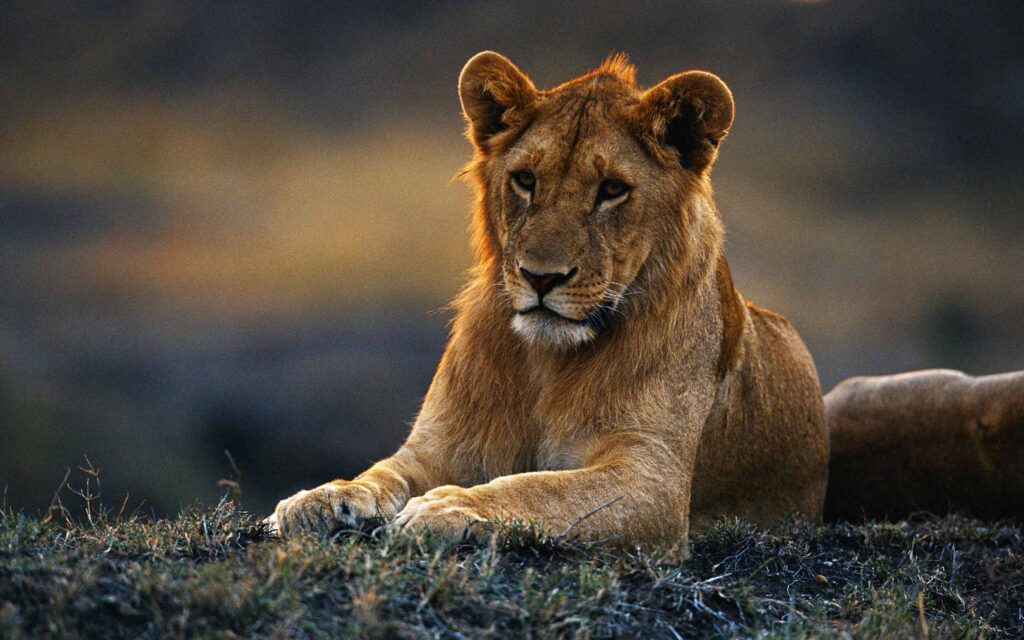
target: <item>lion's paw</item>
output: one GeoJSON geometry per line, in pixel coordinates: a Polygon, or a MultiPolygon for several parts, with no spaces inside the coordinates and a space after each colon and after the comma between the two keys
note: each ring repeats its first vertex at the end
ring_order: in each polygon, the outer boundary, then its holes
{"type": "Polygon", "coordinates": [[[265,521],[272,530],[276,529],[279,534],[286,537],[303,532],[328,535],[340,529],[357,527],[362,521],[381,515],[377,497],[371,489],[361,484],[341,482],[332,482],[310,490],[303,490],[290,497],[279,502],[273,515],[265,521]]]}
{"type": "Polygon", "coordinates": [[[465,488],[453,486],[443,486],[434,489],[419,497],[411,499],[395,519],[394,524],[403,529],[425,529],[448,538],[459,539],[484,531],[488,521],[474,504],[471,492],[465,488]]]}

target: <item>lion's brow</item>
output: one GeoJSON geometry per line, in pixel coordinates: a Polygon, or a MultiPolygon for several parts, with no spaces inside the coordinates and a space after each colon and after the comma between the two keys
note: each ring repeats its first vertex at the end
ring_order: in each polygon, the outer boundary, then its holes
{"type": "Polygon", "coordinates": [[[529,154],[528,150],[518,147],[514,147],[508,151],[509,156],[516,156],[516,157],[529,154]]]}
{"type": "Polygon", "coordinates": [[[581,137],[581,133],[587,117],[591,103],[593,102],[596,83],[592,81],[589,90],[583,95],[581,105],[576,113],[574,132],[564,159],[561,174],[562,178],[568,175],[574,155],[577,146],[581,137]]]}

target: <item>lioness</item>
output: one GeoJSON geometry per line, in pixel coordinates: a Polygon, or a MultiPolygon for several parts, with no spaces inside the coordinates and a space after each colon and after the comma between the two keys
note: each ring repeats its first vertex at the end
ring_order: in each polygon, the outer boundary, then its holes
{"type": "Polygon", "coordinates": [[[691,527],[734,516],[765,524],[793,515],[817,521],[822,516],[829,462],[829,433],[815,366],[797,332],[783,317],[745,302],[734,286],[722,250],[723,228],[712,198],[709,172],[734,117],[733,95],[718,77],[698,70],[680,73],[645,91],[635,84],[635,70],[623,56],[612,56],[595,71],[549,90],[540,90],[504,56],[484,51],[468,61],[459,78],[459,93],[475,155],[465,171],[478,191],[472,232],[477,262],[471,279],[454,302],[457,310],[447,348],[407,442],[394,454],[350,481],[337,480],[279,502],[272,519],[285,536],[302,530],[327,533],[379,514],[401,525],[459,536],[479,523],[522,519],[546,532],[635,543],[684,540],[691,527]]]}

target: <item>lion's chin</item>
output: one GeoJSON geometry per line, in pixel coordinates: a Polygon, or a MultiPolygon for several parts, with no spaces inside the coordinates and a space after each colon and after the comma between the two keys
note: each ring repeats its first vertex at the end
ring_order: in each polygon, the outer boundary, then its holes
{"type": "Polygon", "coordinates": [[[511,325],[514,331],[531,344],[562,348],[570,348],[578,346],[593,340],[596,335],[595,329],[588,324],[574,322],[551,313],[538,310],[524,314],[517,314],[513,317],[511,325]]]}

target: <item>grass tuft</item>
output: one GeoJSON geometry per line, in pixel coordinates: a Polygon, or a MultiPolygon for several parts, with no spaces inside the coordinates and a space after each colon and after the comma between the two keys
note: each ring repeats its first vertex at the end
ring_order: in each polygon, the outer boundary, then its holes
{"type": "Polygon", "coordinates": [[[919,516],[908,521],[820,526],[792,522],[765,530],[742,522],[723,522],[685,547],[625,552],[563,538],[544,538],[522,523],[502,527],[485,544],[456,544],[427,534],[399,534],[385,528],[340,534],[332,540],[272,538],[260,520],[225,500],[213,507],[191,507],[172,520],[91,512],[89,519],[33,518],[7,511],[0,516],[0,637],[145,637],[180,636],[333,638],[338,637],[697,637],[1021,637],[1024,633],[1024,557],[1021,524],[985,523],[961,517],[919,516]]]}

